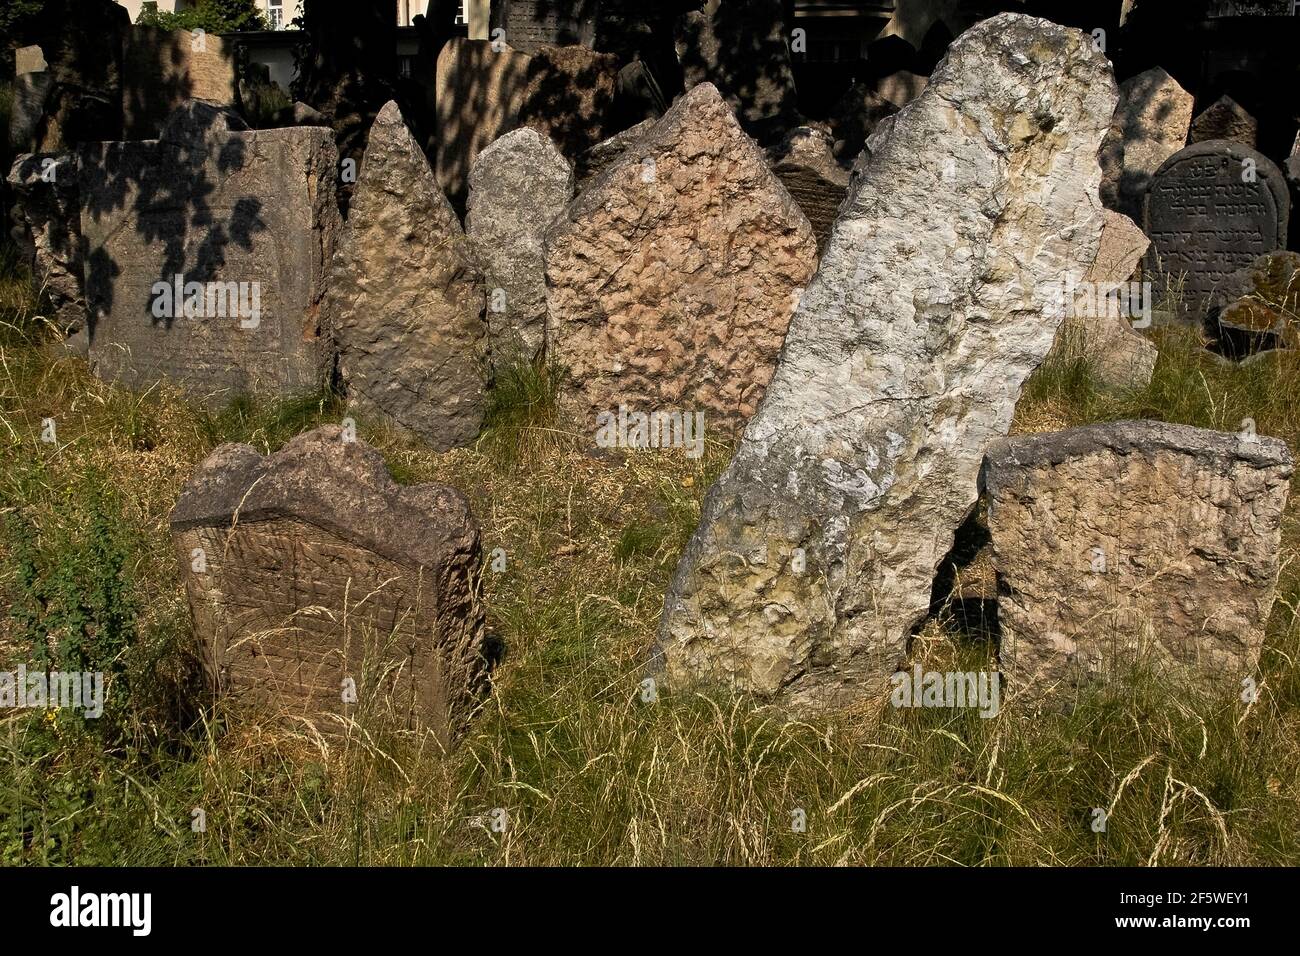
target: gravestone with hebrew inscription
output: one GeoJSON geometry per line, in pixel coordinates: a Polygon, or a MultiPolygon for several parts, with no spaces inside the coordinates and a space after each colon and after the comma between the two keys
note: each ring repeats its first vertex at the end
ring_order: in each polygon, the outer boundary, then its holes
{"type": "Polygon", "coordinates": [[[499,9],[493,26],[505,29],[504,41],[515,49],[531,54],[545,46],[592,45],[597,31],[599,0],[503,0],[496,5],[499,9]]]}
{"type": "Polygon", "coordinates": [[[234,706],[302,718],[327,731],[340,725],[330,718],[385,713],[451,737],[482,676],[483,611],[477,599],[481,554],[479,531],[462,494],[438,483],[401,486],[393,481],[379,453],[334,424],[300,435],[266,458],[246,444],[226,444],[212,452],[183,489],[169,522],[204,665],[212,690],[234,706]]]}
{"type": "Polygon", "coordinates": [[[94,372],[103,379],[143,388],[167,379],[205,403],[220,404],[241,393],[289,395],[315,391],[330,363],[319,316],[325,273],[341,223],[335,199],[338,158],[331,130],[310,127],[248,131],[236,115],[194,100],[172,114],[158,141],[90,143],[81,149],[79,180],[87,310],[86,347],[94,372]]]}
{"type": "Polygon", "coordinates": [[[1144,202],[1144,228],[1152,243],[1146,259],[1146,273],[1156,285],[1158,299],[1166,288],[1174,291],[1183,315],[1199,316],[1231,276],[1263,254],[1286,246],[1290,200],[1284,176],[1267,157],[1241,144],[1227,141],[1212,141],[1189,146],[1170,157],[1156,172],[1144,202]]]}

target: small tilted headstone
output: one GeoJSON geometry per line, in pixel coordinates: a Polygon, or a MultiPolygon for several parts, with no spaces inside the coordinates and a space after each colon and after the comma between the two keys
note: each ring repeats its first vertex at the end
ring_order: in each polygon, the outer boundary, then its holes
{"type": "Polygon", "coordinates": [[[1146,275],[1161,289],[1180,290],[1180,309],[1187,316],[1200,316],[1229,278],[1261,255],[1286,246],[1290,201],[1286,182],[1277,167],[1263,155],[1236,142],[1213,141],[1189,146],[1170,157],[1156,172],[1144,203],[1144,228],[1152,243],[1146,259],[1146,275]]]}
{"type": "Polygon", "coordinates": [[[461,493],[439,484],[400,486],[393,481],[379,453],[354,437],[347,425],[323,427],[297,437],[265,458],[248,445],[223,445],[210,454],[184,488],[169,521],[210,689],[234,709],[305,718],[324,731],[342,728],[330,715],[376,714],[427,727],[448,739],[462,722],[483,676],[483,612],[477,598],[481,556],[479,530],[461,493]]]}

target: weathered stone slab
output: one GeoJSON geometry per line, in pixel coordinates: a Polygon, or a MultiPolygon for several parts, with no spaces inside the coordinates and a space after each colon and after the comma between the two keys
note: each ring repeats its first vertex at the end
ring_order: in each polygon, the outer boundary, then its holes
{"type": "Polygon", "coordinates": [[[467,189],[469,172],[478,153],[502,135],[518,127],[520,110],[527,92],[530,56],[503,45],[495,52],[492,42],[453,38],[445,44],[438,55],[436,71],[436,111],[438,128],[436,158],[438,183],[454,204],[464,198],[467,189]]]}
{"type": "Polygon", "coordinates": [[[1290,201],[1285,180],[1270,159],[1236,142],[1214,141],[1187,147],[1169,158],[1156,172],[1144,203],[1144,231],[1153,240],[1147,261],[1147,276],[1182,289],[1181,309],[1186,315],[1199,315],[1228,277],[1263,254],[1286,246],[1290,201]]]}
{"type": "Polygon", "coordinates": [[[1145,387],[1151,381],[1158,355],[1157,346],[1133,329],[1135,324],[1150,325],[1151,289],[1132,281],[1140,263],[1150,245],[1150,240],[1132,220],[1107,208],[1097,255],[1092,266],[1076,285],[1067,280],[1065,292],[1072,301],[1062,303],[1070,310],[1058,334],[1054,350],[1067,350],[1081,344],[1099,381],[1112,388],[1133,389],[1145,387]]]}
{"type": "Polygon", "coordinates": [[[40,45],[30,45],[14,50],[15,62],[15,75],[44,72],[49,68],[40,45]]]}
{"type": "Polygon", "coordinates": [[[677,20],[676,43],[687,90],[706,82],[714,84],[729,102],[743,126],[757,137],[793,125],[796,108],[795,84],[780,0],[706,0],[702,9],[688,12],[677,20]]]}
{"type": "Polygon", "coordinates": [[[483,271],[488,300],[488,362],[493,371],[520,362],[531,362],[541,354],[545,342],[546,308],[544,237],[547,228],[564,211],[574,195],[574,170],[553,143],[535,130],[527,127],[505,135],[479,154],[471,173],[466,229],[477,262],[483,271]]]}
{"type": "Polygon", "coordinates": [[[580,46],[542,46],[534,52],[528,66],[527,83],[519,113],[519,125],[532,127],[558,145],[565,156],[573,158],[605,139],[607,123],[613,107],[618,78],[618,59],[613,55],[594,52],[580,46]]]}
{"type": "Polygon", "coordinates": [[[817,273],[792,320],[775,375],[731,463],[705,499],[700,522],[669,589],[658,640],[667,679],[676,685],[711,679],[802,709],[845,703],[879,694],[906,653],[908,635],[928,612],[935,571],[978,497],[977,477],[987,445],[1008,430],[1022,382],[1047,354],[1062,315],[1052,302],[1051,283],[1094,262],[1102,226],[1097,153],[1118,98],[1109,63],[1081,32],[1028,16],[1003,14],[982,22],[955,40],[922,95],[897,116],[842,211],[817,273]]]}
{"type": "Polygon", "coordinates": [[[1279,571],[1280,531],[1294,460],[1284,441],[1248,433],[1224,433],[1154,422],[1123,422],[1010,439],[990,449],[986,471],[990,529],[1003,593],[999,600],[1001,669],[1032,695],[1069,686],[1089,673],[1122,663],[1127,654],[1140,654],[1144,661],[1185,665],[1237,687],[1257,663],[1279,571]]]}
{"type": "Polygon", "coordinates": [[[201,100],[230,108],[236,104],[238,87],[233,47],[217,35],[134,25],[125,35],[122,74],[122,103],[124,132],[127,139],[155,139],[170,114],[188,100],[201,100]]]}
{"type": "Polygon", "coordinates": [[[1300,348],[1300,254],[1280,250],[1263,256],[1231,277],[1222,291],[1222,306],[1217,315],[1217,330],[1221,352],[1233,357],[1243,357],[1255,352],[1277,347],[1300,348]]]}
{"type": "Polygon", "coordinates": [[[905,70],[900,70],[883,78],[878,82],[876,91],[879,97],[899,109],[916,99],[925,88],[928,82],[927,77],[905,70]]]}
{"type": "Polygon", "coordinates": [[[209,456],[186,485],[170,517],[173,545],[181,568],[205,670],[216,693],[238,708],[305,718],[325,732],[342,726],[329,717],[388,711],[450,739],[465,718],[482,675],[483,610],[476,600],[481,556],[479,530],[461,493],[442,484],[398,485],[392,480],[379,453],[336,426],[327,426],[297,437],[267,458],[246,444],[222,445],[209,456]]]}
{"type": "MultiPolygon", "coordinates": [[[[46,142],[42,134],[42,126],[51,94],[54,88],[53,74],[43,71],[18,74],[14,81],[8,132],[10,147],[17,150],[39,147],[46,142]]],[[[55,130],[50,139],[57,147],[62,147],[62,138],[55,130]]]]}
{"type": "Polygon", "coordinates": [[[1229,96],[1224,95],[1204,110],[1191,124],[1188,139],[1189,145],[1214,140],[1227,140],[1236,142],[1253,149],[1256,144],[1259,123],[1253,116],[1229,96]]]}
{"type": "Polygon", "coordinates": [[[774,171],[808,218],[817,238],[819,251],[824,250],[840,206],[844,199],[849,185],[849,172],[839,165],[833,154],[833,143],[829,135],[811,127],[798,127],[790,133],[780,146],[772,151],[771,164],[774,171]]]}
{"type": "Polygon", "coordinates": [[[478,436],[485,410],[484,375],[486,325],[482,278],[460,224],[395,102],[386,104],[371,129],[348,221],[330,272],[327,309],[339,351],[339,368],[350,405],[365,414],[376,414],[417,435],[439,451],[465,444],[478,436]]]}
{"type": "Polygon", "coordinates": [[[1166,71],[1157,67],[1129,79],[1120,85],[1120,102],[1099,156],[1104,174],[1100,195],[1105,206],[1136,221],[1141,219],[1143,198],[1153,175],[1166,159],[1185,146],[1192,117],[1194,97],[1180,86],[1166,71]]]}
{"type": "Polygon", "coordinates": [[[246,131],[236,116],[197,102],[174,112],[160,140],[88,144],[80,154],[81,231],[84,238],[89,357],[97,376],[142,388],[164,379],[178,383],[197,399],[218,404],[239,393],[295,394],[318,389],[330,362],[318,315],[325,272],[340,226],[334,191],[338,158],[330,130],[315,128],[246,131]]]}
{"type": "Polygon", "coordinates": [[[676,409],[703,412],[710,434],[737,432],[753,411],[770,376],[799,291],[815,271],[816,241],[806,218],[767,165],[757,145],[747,137],[714,86],[704,83],[680,98],[670,111],[587,187],[547,233],[548,353],[568,373],[560,403],[585,424],[622,405],[639,412],[676,409]]]}
{"type": "Polygon", "coordinates": [[[516,49],[531,54],[546,46],[563,45],[580,45],[591,46],[597,31],[599,7],[599,0],[569,0],[561,4],[552,0],[504,0],[498,21],[505,31],[505,42],[516,49]]]}

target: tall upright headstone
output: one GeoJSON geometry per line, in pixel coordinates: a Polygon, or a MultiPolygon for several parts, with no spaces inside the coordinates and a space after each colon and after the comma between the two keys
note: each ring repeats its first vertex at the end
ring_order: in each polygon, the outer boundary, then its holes
{"type": "Polygon", "coordinates": [[[819,268],[790,322],[775,373],[727,469],[705,497],[701,517],[667,594],[658,640],[668,680],[679,686],[712,679],[801,710],[854,703],[880,694],[907,652],[908,636],[928,612],[937,569],[978,498],[978,476],[985,451],[1010,425],[1022,383],[1048,353],[1062,316],[1050,286],[1096,259],[1102,228],[1097,155],[1118,99],[1110,64],[1083,33],[1028,16],[1003,14],[980,23],[955,40],[921,96],[898,115],[843,205],[819,268]]]}
{"type": "Polygon", "coordinates": [[[87,349],[96,375],[137,388],[169,379],[200,400],[220,405],[239,393],[298,394],[319,388],[329,363],[320,314],[326,269],[341,225],[334,192],[338,169],[337,152],[329,129],[309,127],[248,131],[234,114],[194,101],[172,114],[159,140],[89,144],[81,150],[79,180],[87,308],[87,349]]]}
{"type": "Polygon", "coordinates": [[[1152,241],[1146,260],[1146,274],[1158,285],[1181,290],[1180,309],[1186,316],[1200,315],[1232,275],[1261,255],[1286,246],[1290,199],[1283,174],[1267,157],[1237,142],[1211,141],[1187,147],[1170,157],[1156,172],[1144,202],[1144,229],[1152,241]]]}

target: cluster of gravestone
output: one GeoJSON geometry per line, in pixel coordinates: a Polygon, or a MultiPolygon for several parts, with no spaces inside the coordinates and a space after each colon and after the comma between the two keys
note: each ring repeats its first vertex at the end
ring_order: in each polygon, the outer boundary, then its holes
{"type": "MultiPolygon", "coordinates": [[[[650,669],[675,686],[716,682],[801,710],[873,697],[908,657],[910,637],[932,611],[936,574],[983,494],[999,583],[1003,671],[1030,695],[1077,683],[1129,648],[1212,677],[1237,679],[1255,667],[1279,571],[1278,546],[1293,456],[1278,440],[1137,421],[1006,440],[1021,387],[1070,321],[1081,320],[1117,385],[1150,378],[1156,346],[1097,302],[1130,287],[1139,270],[1185,273],[1184,288],[1207,297],[1242,266],[1254,267],[1242,312],[1265,291],[1285,298],[1300,289],[1291,260],[1255,258],[1285,249],[1288,193],[1279,169],[1243,141],[1241,111],[1220,103],[1192,124],[1191,99],[1162,71],[1117,84],[1111,64],[1088,33],[1018,13],[986,18],[954,40],[936,69],[886,108],[878,90],[857,90],[852,128],[804,123],[793,111],[788,52],[775,2],[754,49],[737,50],[728,0],[712,0],[677,23],[685,90],[664,111],[619,131],[608,118],[627,77],[617,57],[584,46],[450,39],[438,54],[432,162],[395,101],[377,111],[342,217],[335,131],[312,125],[253,130],[221,99],[184,98],[150,135],[19,157],[8,177],[64,342],[103,378],[141,389],[165,379],[203,403],[337,387],[360,417],[393,425],[441,452],[476,440],[495,380],[513,364],[546,362],[561,372],[560,407],[589,435],[602,414],[621,408],[703,411],[711,437],[739,438],[733,459],[710,492],[668,593],[650,669]],[[759,58],[762,77],[737,87],[724,59],[759,58]]],[[[450,737],[472,707],[485,672],[479,531],[460,493],[441,485],[398,486],[349,423],[304,434],[273,455],[223,445],[198,468],[172,514],[173,534],[207,667],[218,691],[308,715],[341,714],[381,697],[450,737]]]]}

